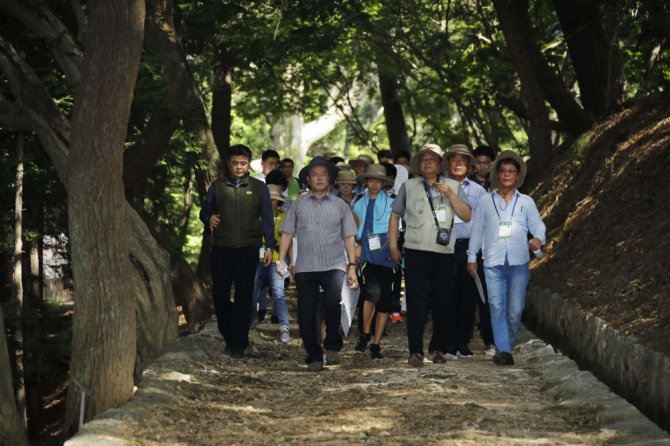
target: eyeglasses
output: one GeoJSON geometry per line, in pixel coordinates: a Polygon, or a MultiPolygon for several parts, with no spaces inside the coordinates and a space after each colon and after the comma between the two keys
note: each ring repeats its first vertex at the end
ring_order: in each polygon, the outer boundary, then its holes
{"type": "Polygon", "coordinates": [[[502,175],[512,175],[518,172],[516,169],[510,169],[504,170],[506,169],[500,169],[502,170],[498,170],[498,173],[502,175]]]}
{"type": "Polygon", "coordinates": [[[329,176],[329,174],[327,173],[311,173],[309,176],[316,179],[319,178],[328,178],[329,176]]]}
{"type": "Polygon", "coordinates": [[[439,158],[431,157],[427,157],[429,158],[424,158],[420,159],[420,162],[425,164],[436,163],[440,161],[440,159],[439,158]]]}

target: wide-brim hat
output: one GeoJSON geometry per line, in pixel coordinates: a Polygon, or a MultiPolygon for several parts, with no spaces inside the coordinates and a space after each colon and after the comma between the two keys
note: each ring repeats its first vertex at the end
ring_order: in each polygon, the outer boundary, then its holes
{"type": "Polygon", "coordinates": [[[441,166],[440,171],[448,171],[448,165],[443,157],[444,153],[440,146],[436,144],[426,144],[415,154],[411,157],[409,168],[410,173],[416,175],[421,175],[419,163],[420,157],[427,152],[432,152],[436,154],[441,160],[441,166]]]}
{"type": "Polygon", "coordinates": [[[371,156],[367,155],[358,155],[358,157],[352,160],[349,160],[348,163],[352,168],[355,168],[356,163],[359,161],[363,162],[368,166],[374,163],[374,161],[371,156]]]}
{"type": "Polygon", "coordinates": [[[354,172],[350,169],[347,164],[347,168],[339,170],[335,183],[336,187],[339,184],[356,184],[356,176],[354,172]]]}
{"type": "Polygon", "coordinates": [[[330,184],[334,184],[338,174],[339,170],[334,164],[328,161],[322,156],[315,156],[308,164],[300,170],[298,177],[301,183],[305,185],[309,185],[308,180],[309,172],[312,168],[320,166],[324,167],[328,170],[329,176],[329,180],[330,184]]]}
{"type": "Polygon", "coordinates": [[[448,152],[445,152],[443,156],[444,160],[448,162],[450,155],[463,155],[468,157],[469,166],[474,167],[476,164],[476,160],[475,158],[467,146],[463,144],[455,144],[449,147],[448,152]]]}
{"type": "Polygon", "coordinates": [[[355,178],[360,182],[362,182],[367,179],[376,179],[384,181],[384,187],[388,187],[394,184],[394,182],[388,178],[385,167],[380,164],[370,164],[367,168],[365,173],[355,178]]]}
{"type": "Polygon", "coordinates": [[[351,166],[347,163],[343,161],[340,161],[335,164],[338,169],[341,170],[345,170],[352,171],[352,170],[351,166]]]}
{"type": "Polygon", "coordinates": [[[267,187],[269,191],[271,200],[272,199],[274,199],[279,201],[284,202],[286,201],[282,194],[282,188],[280,185],[270,184],[267,187]]]}
{"type": "Polygon", "coordinates": [[[523,184],[527,173],[527,166],[522,157],[512,150],[503,150],[489,166],[489,178],[492,185],[495,188],[499,187],[499,183],[497,173],[497,167],[500,162],[504,160],[511,159],[515,160],[520,165],[520,172],[515,186],[518,190],[523,184]]]}

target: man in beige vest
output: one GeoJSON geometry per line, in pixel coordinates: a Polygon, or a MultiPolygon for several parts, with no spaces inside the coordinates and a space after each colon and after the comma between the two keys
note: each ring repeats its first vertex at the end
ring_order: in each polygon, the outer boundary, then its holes
{"type": "Polygon", "coordinates": [[[392,260],[398,265],[403,259],[397,244],[399,221],[403,215],[406,223],[404,251],[407,310],[407,327],[409,350],[408,364],[419,368],[424,364],[423,335],[427,311],[430,307],[433,320],[433,336],[430,344],[435,350],[434,363],[446,363],[444,354],[447,348],[446,311],[448,298],[454,283],[454,245],[457,237],[452,233],[455,215],[467,223],[471,217],[471,211],[465,194],[458,183],[442,174],[447,169],[442,150],[437,144],[427,144],[411,159],[410,172],[420,175],[405,182],[401,187],[393,204],[389,225],[389,242],[392,260]]]}

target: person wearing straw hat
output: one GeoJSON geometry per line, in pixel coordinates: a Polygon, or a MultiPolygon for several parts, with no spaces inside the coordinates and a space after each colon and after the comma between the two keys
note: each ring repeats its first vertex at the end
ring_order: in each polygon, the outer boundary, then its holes
{"type": "Polygon", "coordinates": [[[355,195],[353,194],[353,190],[357,182],[355,173],[346,166],[348,168],[339,170],[335,183],[336,195],[347,203],[351,207],[353,207],[355,195]]]}
{"type": "MultiPolygon", "coordinates": [[[[455,216],[454,228],[456,239],[454,250],[455,280],[453,291],[448,299],[447,318],[447,335],[448,339],[446,355],[446,359],[472,358],[473,354],[468,345],[474,326],[474,318],[477,304],[479,297],[475,282],[467,270],[467,253],[472,221],[465,222],[455,216]]],[[[475,158],[466,145],[456,144],[451,146],[444,156],[449,168],[449,177],[459,183],[461,188],[465,193],[473,213],[476,213],[476,208],[481,196],[486,194],[485,189],[481,186],[467,177],[470,169],[475,163],[475,158]]]]}
{"type": "Polygon", "coordinates": [[[245,350],[249,344],[249,329],[255,273],[259,249],[265,239],[264,263],[268,265],[272,262],[272,251],[275,245],[271,202],[268,189],[263,181],[250,177],[249,170],[252,152],[246,145],[236,144],[228,149],[227,170],[209,189],[199,217],[212,231],[213,246],[211,256],[212,291],[218,327],[226,343],[225,350],[234,358],[243,358],[245,350]],[[233,285],[235,290],[234,300],[231,300],[231,289],[233,285]]]}
{"type": "Polygon", "coordinates": [[[284,262],[294,235],[298,251],[294,268],[298,300],[298,321],[303,345],[307,353],[306,362],[309,371],[319,372],[324,370],[324,351],[327,364],[338,364],[343,341],[340,329],[342,287],[346,276],[349,287],[357,288],[355,237],[357,230],[351,209],[344,201],[329,193],[338,173],[337,167],[320,156],[316,156],[299,173],[300,182],[309,185],[309,193],[298,198],[288,211],[281,228],[281,236],[277,269],[280,274],[285,274],[287,268],[284,262]],[[317,307],[319,302],[320,288],[323,289],[323,304],[326,333],[322,346],[316,321],[317,307]]]}
{"type": "Polygon", "coordinates": [[[396,266],[390,258],[390,251],[388,245],[388,226],[392,208],[393,199],[384,192],[383,188],[394,184],[387,177],[385,167],[379,164],[370,164],[365,173],[356,178],[367,186],[364,195],[354,204],[354,211],[360,221],[356,238],[360,247],[359,272],[362,290],[365,297],[363,305],[363,328],[355,348],[358,353],[364,353],[370,347],[371,359],[379,360],[383,358],[380,351],[380,344],[387,324],[396,266]],[[373,319],[375,319],[375,332],[373,337],[371,333],[373,319]]]}
{"type": "MultiPolygon", "coordinates": [[[[289,317],[285,291],[285,278],[278,273],[276,266],[278,259],[278,245],[273,248],[272,264],[268,265],[263,264],[263,257],[264,253],[261,253],[261,260],[258,264],[256,274],[252,313],[252,323],[250,328],[254,328],[254,320],[257,313],[257,307],[262,300],[266,297],[268,288],[271,288],[273,301],[277,316],[277,322],[279,326],[280,341],[286,344],[290,343],[289,326],[289,317]]],[[[285,212],[280,209],[279,204],[284,202],[283,191],[282,186],[274,184],[267,185],[272,203],[274,231],[275,240],[280,240],[280,234],[279,230],[285,217],[285,212]]]]}
{"type": "Polygon", "coordinates": [[[407,329],[409,352],[408,364],[419,368],[424,364],[423,335],[427,311],[430,307],[433,320],[433,334],[431,345],[435,350],[434,363],[445,362],[444,353],[447,347],[446,316],[447,299],[453,285],[454,260],[453,255],[456,238],[452,233],[455,216],[466,222],[471,219],[471,210],[467,202],[467,197],[456,181],[441,174],[447,168],[442,149],[436,144],[426,144],[410,161],[411,172],[417,172],[420,176],[410,179],[402,185],[394,202],[389,224],[389,243],[392,260],[398,265],[402,262],[402,255],[398,247],[398,236],[400,217],[405,216],[404,258],[407,308],[407,329]]]}
{"type": "Polygon", "coordinates": [[[468,272],[474,277],[478,269],[476,261],[477,252],[483,248],[484,260],[484,271],[486,278],[493,334],[497,352],[493,357],[493,362],[497,365],[514,365],[514,359],[511,353],[518,331],[525,302],[526,289],[530,278],[529,265],[529,249],[537,252],[546,241],[545,237],[546,229],[534,201],[530,196],[519,193],[517,189],[523,184],[527,170],[526,164],[520,156],[511,150],[505,150],[497,156],[490,169],[490,179],[495,191],[481,198],[473,220],[468,252],[468,272]],[[528,233],[532,234],[532,240],[528,241],[528,233]]]}

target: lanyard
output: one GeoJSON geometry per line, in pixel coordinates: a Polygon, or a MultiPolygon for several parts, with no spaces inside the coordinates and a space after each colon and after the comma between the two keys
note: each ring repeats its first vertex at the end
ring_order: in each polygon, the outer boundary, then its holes
{"type": "MultiPolygon", "coordinates": [[[[438,229],[440,228],[436,215],[434,207],[432,201],[432,195],[430,194],[428,186],[425,180],[423,180],[423,185],[428,199],[432,214],[434,218],[435,224],[435,228],[438,229]]],[[[442,195],[440,195],[441,199],[441,203],[442,201],[442,195]]],[[[438,180],[439,182],[439,177],[438,180]]],[[[453,225],[453,220],[452,223],[453,225]]]]}
{"type": "MultiPolygon", "coordinates": [[[[497,206],[496,206],[494,197],[495,193],[492,193],[491,195],[494,208],[497,214],[500,221],[502,221],[502,220],[498,211],[497,206]]],[[[510,217],[510,221],[514,214],[515,209],[518,199],[519,196],[518,191],[516,194],[515,201],[513,206],[512,213],[510,217]]]]}

